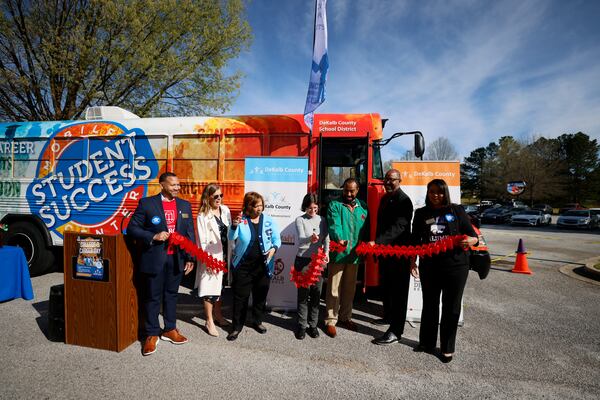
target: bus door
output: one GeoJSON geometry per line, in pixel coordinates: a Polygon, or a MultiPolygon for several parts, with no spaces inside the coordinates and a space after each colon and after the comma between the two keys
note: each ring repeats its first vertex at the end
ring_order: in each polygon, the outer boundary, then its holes
{"type": "Polygon", "coordinates": [[[366,138],[321,138],[319,157],[320,161],[319,179],[320,185],[319,186],[321,203],[324,211],[331,200],[341,197],[342,192],[342,184],[348,178],[355,178],[359,183],[359,189],[358,198],[366,202],[367,198],[367,151],[368,147],[366,138]]]}

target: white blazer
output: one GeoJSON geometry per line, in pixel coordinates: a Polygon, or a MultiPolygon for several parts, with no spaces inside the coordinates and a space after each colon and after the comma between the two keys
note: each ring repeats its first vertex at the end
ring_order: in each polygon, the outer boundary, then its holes
{"type": "MultiPolygon", "coordinates": [[[[224,251],[227,251],[229,261],[231,254],[231,245],[227,249],[223,249],[219,228],[215,217],[212,213],[206,214],[199,213],[197,217],[197,228],[200,247],[205,251],[217,259],[222,260],[224,251]]],[[[221,278],[216,283],[207,272],[205,265],[200,265],[197,271],[197,278],[195,283],[195,287],[200,287],[202,293],[210,286],[211,292],[218,291],[220,294],[221,286],[221,278]]],[[[221,221],[229,228],[231,224],[231,214],[229,209],[226,205],[221,205],[221,221]]],[[[222,273],[219,273],[219,278],[222,277],[222,273]]]]}

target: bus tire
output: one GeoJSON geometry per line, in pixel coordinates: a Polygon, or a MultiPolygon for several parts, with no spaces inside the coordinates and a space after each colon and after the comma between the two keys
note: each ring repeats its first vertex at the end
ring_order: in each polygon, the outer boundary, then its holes
{"type": "Polygon", "coordinates": [[[47,248],[42,234],[36,226],[30,222],[21,221],[10,224],[6,235],[5,242],[8,245],[22,247],[29,265],[29,271],[31,276],[38,276],[47,272],[53,267],[54,261],[54,254],[47,248]]]}

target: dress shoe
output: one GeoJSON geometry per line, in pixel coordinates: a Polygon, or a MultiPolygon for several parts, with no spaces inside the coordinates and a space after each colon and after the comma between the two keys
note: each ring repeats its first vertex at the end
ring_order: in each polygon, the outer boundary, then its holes
{"type": "Polygon", "coordinates": [[[148,336],[145,340],[143,346],[142,352],[143,356],[147,356],[152,354],[156,351],[159,337],[157,336],[148,336]]]}
{"type": "Polygon", "coordinates": [[[308,335],[312,338],[318,338],[319,336],[319,332],[317,328],[315,327],[308,327],[306,331],[308,335]]]}
{"type": "Polygon", "coordinates": [[[233,330],[228,334],[227,339],[229,341],[235,341],[238,337],[240,333],[241,332],[237,330],[233,330]]]}
{"type": "Polygon", "coordinates": [[[378,318],[380,319],[375,319],[371,322],[376,325],[389,325],[390,323],[388,319],[384,318],[378,318]]]}
{"type": "Polygon", "coordinates": [[[352,331],[356,332],[358,330],[358,326],[351,320],[347,320],[349,321],[344,321],[338,322],[338,326],[346,329],[352,331]]]}
{"type": "Polygon", "coordinates": [[[413,351],[416,352],[423,352],[429,354],[434,354],[435,352],[435,348],[433,347],[426,347],[422,345],[417,345],[419,346],[415,347],[413,351]]]}
{"type": "Polygon", "coordinates": [[[257,332],[261,334],[265,334],[267,332],[267,328],[261,323],[257,323],[259,324],[254,324],[253,327],[257,332]]]}
{"type": "Polygon", "coordinates": [[[205,326],[209,335],[214,337],[218,337],[219,335],[219,333],[217,329],[216,328],[214,323],[210,323],[209,325],[208,321],[205,326]]]}
{"type": "Polygon", "coordinates": [[[327,325],[325,330],[326,334],[332,338],[335,338],[337,334],[336,327],[333,325],[327,325]]]}
{"type": "Polygon", "coordinates": [[[389,330],[388,330],[380,337],[373,340],[373,343],[379,345],[387,345],[395,343],[398,343],[400,339],[396,334],[389,330]]]}
{"type": "Polygon", "coordinates": [[[184,344],[188,342],[188,339],[179,333],[178,329],[172,329],[172,330],[165,332],[163,332],[160,338],[163,340],[168,341],[174,344],[179,345],[184,344]]]}
{"type": "Polygon", "coordinates": [[[302,340],[305,338],[306,330],[305,328],[298,327],[296,331],[295,330],[295,335],[296,339],[301,340],[302,340]]]}
{"type": "Polygon", "coordinates": [[[439,359],[444,363],[448,363],[452,361],[453,357],[453,355],[448,355],[440,354],[439,359]]]}

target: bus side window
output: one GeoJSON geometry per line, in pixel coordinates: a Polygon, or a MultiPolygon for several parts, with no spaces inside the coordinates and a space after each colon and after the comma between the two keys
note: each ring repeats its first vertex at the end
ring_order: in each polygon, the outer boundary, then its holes
{"type": "Polygon", "coordinates": [[[224,156],[224,181],[244,180],[245,168],[244,158],[247,157],[268,155],[262,154],[263,144],[263,137],[255,135],[233,135],[226,136],[221,145],[220,149],[224,156]]]}
{"type": "Polygon", "coordinates": [[[185,135],[179,135],[173,137],[173,171],[183,180],[209,182],[218,180],[218,174],[219,140],[219,136],[213,135],[209,136],[185,135]]]}
{"type": "Polygon", "coordinates": [[[119,137],[95,137],[89,139],[89,159],[91,167],[91,177],[96,178],[105,179],[107,174],[110,174],[110,180],[119,179],[128,182],[131,178],[131,169],[122,167],[131,163],[132,155],[130,138],[119,137]]]}
{"type": "Polygon", "coordinates": [[[20,138],[12,140],[12,177],[17,178],[21,178],[32,179],[37,177],[39,165],[39,174],[45,176],[53,173],[52,164],[47,151],[44,156],[42,153],[47,142],[46,138],[20,138]]]}
{"type": "Polygon", "coordinates": [[[47,165],[52,167],[51,173],[55,175],[60,172],[63,177],[64,183],[69,184],[76,178],[88,178],[92,175],[90,169],[81,165],[83,160],[88,160],[88,142],[87,138],[72,136],[55,138],[51,143],[52,148],[55,160],[47,165]],[[79,167],[75,168],[76,164],[79,167]]]}
{"type": "MultiPolygon", "coordinates": [[[[140,140],[146,141],[149,145],[152,153],[152,158],[148,157],[143,160],[136,153],[134,164],[135,162],[134,170],[136,180],[141,179],[145,174],[146,169],[138,168],[139,165],[143,165],[149,161],[156,161],[158,165],[157,177],[151,177],[148,179],[156,179],[163,173],[167,171],[167,156],[168,138],[164,135],[147,135],[140,137],[140,140]]],[[[137,135],[134,139],[134,147],[138,139],[137,135]]]]}
{"type": "Polygon", "coordinates": [[[0,139],[0,178],[8,178],[12,177],[12,150],[11,152],[12,145],[12,141],[8,139],[0,139]]]}

